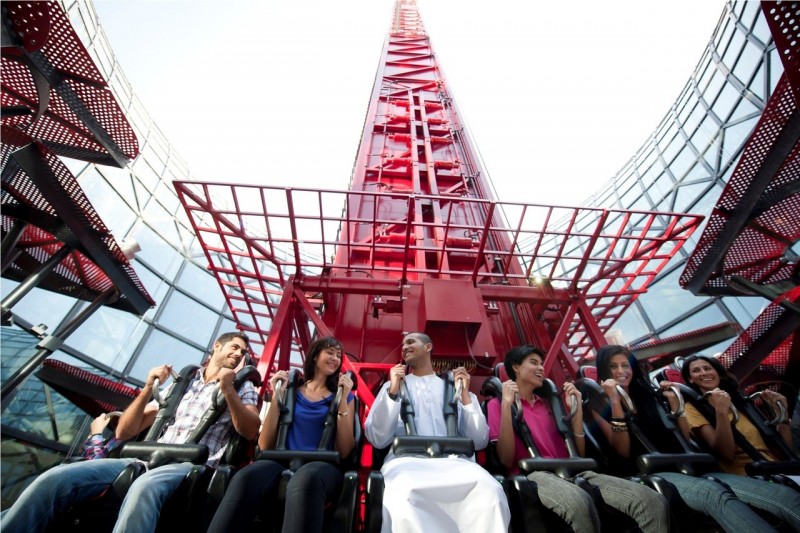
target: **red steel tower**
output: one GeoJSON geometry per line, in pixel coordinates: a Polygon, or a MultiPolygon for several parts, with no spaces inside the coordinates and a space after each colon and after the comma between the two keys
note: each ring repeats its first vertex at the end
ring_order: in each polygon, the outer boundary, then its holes
{"type": "Polygon", "coordinates": [[[476,375],[487,375],[510,347],[525,342],[545,348],[547,374],[559,384],[574,373],[579,363],[605,342],[604,335],[695,230],[703,217],[681,214],[545,206],[495,200],[489,182],[424,29],[414,0],[398,0],[378,69],[349,190],[343,191],[175,181],[176,189],[239,326],[264,345],[258,364],[262,374],[297,363],[315,334],[333,334],[342,341],[348,354],[345,364],[359,374],[358,396],[369,406],[387,368],[399,360],[403,332],[426,331],[434,340],[434,362],[441,370],[462,364],[476,375]]]}

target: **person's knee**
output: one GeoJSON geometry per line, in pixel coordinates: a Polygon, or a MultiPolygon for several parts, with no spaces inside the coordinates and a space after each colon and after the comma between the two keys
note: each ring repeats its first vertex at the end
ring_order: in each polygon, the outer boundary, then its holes
{"type": "Polygon", "coordinates": [[[643,510],[647,511],[656,516],[665,516],[669,514],[669,504],[666,498],[654,490],[646,489],[648,490],[642,491],[642,496],[639,503],[643,510]]]}

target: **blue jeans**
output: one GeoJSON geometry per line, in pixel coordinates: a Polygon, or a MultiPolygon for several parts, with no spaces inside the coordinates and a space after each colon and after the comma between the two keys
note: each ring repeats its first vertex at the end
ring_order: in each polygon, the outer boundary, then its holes
{"type": "MultiPolygon", "coordinates": [[[[75,503],[100,495],[134,459],[98,459],[58,466],[45,472],[26,488],[12,507],[3,513],[0,519],[0,528],[5,532],[35,533],[42,532],[52,520],[55,512],[75,503]]],[[[123,502],[114,532],[151,532],[155,530],[162,504],[174,491],[192,468],[190,462],[159,467],[144,474],[133,483],[123,502]]]]}
{"type": "MultiPolygon", "coordinates": [[[[678,493],[688,506],[711,517],[728,532],[745,531],[769,531],[773,528],[736,495],[719,483],[703,478],[694,477],[672,472],[664,472],[655,474],[674,485],[678,493]]],[[[716,477],[722,474],[712,474],[716,477]]]]}
{"type": "Polygon", "coordinates": [[[100,495],[133,460],[129,459],[100,459],[60,465],[45,472],[36,478],[33,483],[26,488],[14,504],[0,516],[0,529],[7,532],[37,533],[43,531],[52,520],[55,512],[68,506],[73,503],[85,500],[100,495]]]}
{"type": "Polygon", "coordinates": [[[765,511],[780,518],[796,531],[800,531],[800,492],[781,484],[728,473],[714,473],[713,476],[729,486],[739,499],[754,507],[765,511]]]}
{"type": "Polygon", "coordinates": [[[134,481],[124,499],[114,528],[112,533],[151,533],[155,530],[163,505],[169,497],[179,486],[194,466],[191,462],[165,465],[148,471],[134,481]]]}

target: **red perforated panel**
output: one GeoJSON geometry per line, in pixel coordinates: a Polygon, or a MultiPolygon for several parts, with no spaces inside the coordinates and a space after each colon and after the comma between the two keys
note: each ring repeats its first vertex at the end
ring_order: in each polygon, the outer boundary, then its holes
{"type": "Polygon", "coordinates": [[[796,103],[800,106],[800,1],[762,1],[761,5],[772,34],[773,39],[784,66],[785,71],[791,83],[796,103]]]}
{"type": "Polygon", "coordinates": [[[784,256],[788,248],[800,239],[800,194],[797,190],[800,183],[800,146],[797,142],[800,129],[796,103],[790,88],[788,79],[785,74],[778,84],[753,134],[746,144],[744,152],[709,219],[707,225],[680,278],[680,284],[696,293],[711,294],[739,294],[728,287],[731,276],[738,275],[759,284],[796,283],[800,280],[800,263],[785,260],[784,256]]]}
{"type": "Polygon", "coordinates": [[[788,309],[780,304],[785,301],[796,305],[800,304],[800,286],[788,291],[780,298],[766,307],[756,319],[725,351],[720,357],[720,361],[741,379],[758,369],[766,373],[779,377],[785,376],[789,363],[794,335],[800,327],[800,315],[796,310],[788,309]],[[751,361],[754,355],[758,357],[756,361],[751,361]]]}
{"type": "Polygon", "coordinates": [[[149,295],[116,241],[95,210],[74,177],[56,155],[41,144],[34,142],[20,131],[4,125],[2,129],[3,142],[0,157],[3,164],[1,205],[3,214],[3,236],[9,230],[15,219],[27,222],[28,226],[17,244],[17,249],[23,253],[13,262],[3,276],[22,281],[40,264],[45,261],[66,242],[75,250],[55,268],[55,272],[39,286],[78,298],[91,300],[113,285],[122,293],[123,297],[111,305],[141,314],[155,303],[149,295]],[[25,145],[39,167],[33,176],[26,173],[10,154],[25,145]]]}
{"type": "Polygon", "coordinates": [[[42,367],[36,374],[39,378],[91,415],[96,416],[102,413],[123,410],[138,394],[139,390],[105,378],[55,359],[45,359],[42,367]]]}
{"type": "Polygon", "coordinates": [[[4,47],[2,59],[3,76],[2,85],[3,124],[20,128],[32,137],[40,140],[59,155],[105,164],[123,166],[138,154],[138,143],[133,131],[102,76],[78,38],[61,7],[55,2],[4,2],[4,8],[21,44],[18,48],[4,47]],[[36,84],[39,79],[38,89],[49,95],[49,101],[42,101],[36,84]],[[6,108],[12,108],[17,112],[5,113],[6,108]]]}

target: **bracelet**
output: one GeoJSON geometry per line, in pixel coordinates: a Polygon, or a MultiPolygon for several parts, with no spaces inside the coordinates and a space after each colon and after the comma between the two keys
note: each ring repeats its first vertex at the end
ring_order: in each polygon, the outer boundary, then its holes
{"type": "Polygon", "coordinates": [[[624,417],[620,418],[616,417],[612,417],[611,420],[612,423],[627,423],[627,419],[624,417]]]}
{"type": "Polygon", "coordinates": [[[343,417],[348,415],[349,414],[349,410],[345,410],[347,411],[337,413],[339,417],[343,417]]]}
{"type": "Polygon", "coordinates": [[[394,394],[387,391],[387,394],[390,399],[394,401],[397,401],[398,399],[398,394],[394,394]]]}
{"type": "Polygon", "coordinates": [[[585,433],[579,433],[573,432],[573,436],[576,437],[581,438],[585,437],[585,433]]]}

